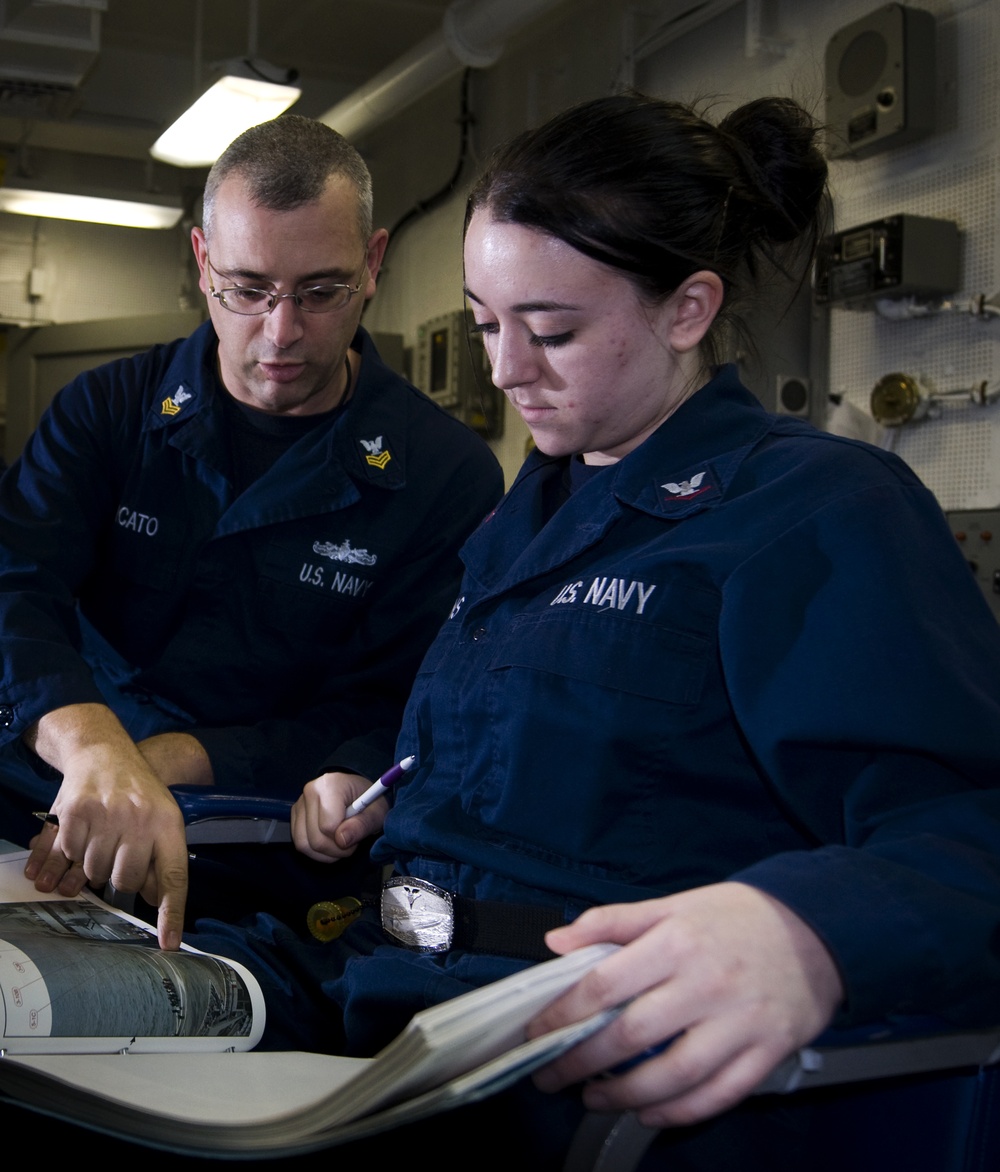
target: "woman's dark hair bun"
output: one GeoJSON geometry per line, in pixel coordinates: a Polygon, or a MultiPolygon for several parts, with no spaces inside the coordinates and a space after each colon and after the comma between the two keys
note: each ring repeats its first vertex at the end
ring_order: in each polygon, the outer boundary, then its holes
{"type": "Polygon", "coordinates": [[[719,129],[740,162],[749,190],[741,193],[754,210],[761,235],[776,243],[790,242],[809,228],[825,195],[827,165],[818,145],[819,126],[802,107],[792,100],[778,97],[767,97],[750,102],[734,110],[720,122],[719,129]]]}

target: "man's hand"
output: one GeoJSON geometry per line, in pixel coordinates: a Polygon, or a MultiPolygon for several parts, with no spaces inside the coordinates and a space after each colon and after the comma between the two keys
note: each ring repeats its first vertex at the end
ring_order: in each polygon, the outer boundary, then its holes
{"type": "Polygon", "coordinates": [[[59,818],[58,828],[47,824],[33,842],[25,873],[41,891],[57,890],[68,897],[77,894],[86,881],[99,886],[110,880],[120,892],[139,891],[147,902],[158,907],[157,933],[162,948],[175,949],[180,945],[187,885],[187,852],[182,815],[169,790],[108,708],[97,704],[70,705],[47,714],[36,724],[31,741],[36,752],[64,775],[50,811],[59,818]]]}
{"type": "Polygon", "coordinates": [[[636,1110],[640,1123],[655,1127],[698,1122],[729,1108],[749,1094],[781,1061],[824,1029],[845,994],[833,959],[813,931],[787,907],[760,890],[729,881],[641,903],[598,907],[545,937],[551,949],[561,954],[594,942],[613,941],[626,946],[601,963],[531,1023],[532,1037],[630,1000],[619,1018],[534,1076],[540,1089],[551,1091],[608,1070],[669,1040],[669,1045],[620,1074],[590,1083],[583,1092],[587,1107],[599,1111],[636,1110]]]}
{"type": "Polygon", "coordinates": [[[359,814],[345,820],[345,813],[348,806],[371,786],[371,782],[360,775],[332,772],[323,775],[307,784],[291,811],[291,827],[294,844],[298,850],[314,860],[327,862],[351,856],[360,841],[380,832],[388,808],[386,798],[379,798],[359,814]]]}

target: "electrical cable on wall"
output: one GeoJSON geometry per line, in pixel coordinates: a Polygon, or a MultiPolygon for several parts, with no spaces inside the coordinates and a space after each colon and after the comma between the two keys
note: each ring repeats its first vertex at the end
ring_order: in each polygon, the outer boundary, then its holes
{"type": "Polygon", "coordinates": [[[390,230],[387,251],[391,248],[397,236],[409,223],[437,207],[453,194],[458,185],[468,159],[469,151],[470,126],[473,120],[469,108],[469,89],[472,68],[466,68],[463,73],[460,94],[460,107],[459,118],[460,136],[458,156],[452,175],[443,187],[428,197],[416,203],[394,223],[390,230]]]}

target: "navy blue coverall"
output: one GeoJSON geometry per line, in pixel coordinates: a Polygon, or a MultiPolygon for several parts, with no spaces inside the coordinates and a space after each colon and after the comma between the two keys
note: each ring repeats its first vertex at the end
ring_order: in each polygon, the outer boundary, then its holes
{"type": "MultiPolygon", "coordinates": [[[[546,521],[544,503],[566,472],[567,461],[532,453],[507,496],[461,550],[466,569],[460,597],[418,672],[396,752],[418,756],[419,765],[398,788],[374,858],[466,897],[552,907],[568,920],[592,904],[638,900],[733,878],[756,886],[785,902],[819,934],[841,969],[847,998],[835,1025],[848,1027],[894,1015],[930,1014],[956,1024],[993,1023],[1000,963],[1000,632],[931,495],[893,455],[766,413],[726,366],[634,452],[590,478],[546,521]]],[[[372,913],[331,946],[301,942],[270,919],[194,942],[235,956],[260,972],[268,989],[271,1039],[282,1047],[338,1046],[371,1054],[419,1008],[511,972],[525,962],[459,950],[426,956],[386,942],[372,913]]],[[[342,894],[333,868],[329,897],[342,894]]]]}
{"type": "Polygon", "coordinates": [[[45,804],[54,792],[53,773],[18,743],[23,731],[53,708],[83,702],[107,702],[135,740],[166,731],[186,731],[202,742],[219,789],[294,797],[328,763],[373,777],[387,766],[414,671],[457,592],[460,567],[455,551],[503,491],[499,467],[482,441],[384,365],[364,329],[353,340],[363,360],[349,405],[304,435],[241,495],[237,491],[216,363],[216,337],[208,322],[190,337],[81,375],[57,396],[0,489],[0,779],[45,804]]]}

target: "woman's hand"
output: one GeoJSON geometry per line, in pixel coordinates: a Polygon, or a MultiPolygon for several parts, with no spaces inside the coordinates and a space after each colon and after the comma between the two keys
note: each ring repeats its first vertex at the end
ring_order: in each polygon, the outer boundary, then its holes
{"type": "Polygon", "coordinates": [[[599,1111],[635,1110],[641,1123],[648,1126],[687,1124],[708,1118],[742,1101],[783,1059],[824,1030],[845,993],[834,961],[814,932],[781,902],[755,888],[732,881],[638,903],[595,908],[545,938],[551,949],[561,954],[594,942],[613,941],[625,946],[596,967],[538,1017],[529,1029],[533,1037],[628,1000],[627,1008],[604,1029],[536,1074],[536,1085],[548,1092],[605,1072],[668,1041],[668,1045],[619,1074],[591,1082],[583,1092],[587,1107],[599,1111]]]}
{"type": "Polygon", "coordinates": [[[380,798],[358,814],[345,820],[346,808],[370,787],[370,781],[359,775],[331,771],[308,783],[292,808],[291,827],[294,844],[299,851],[316,861],[327,862],[351,856],[360,841],[376,834],[380,831],[389,807],[386,798],[380,798]]]}

